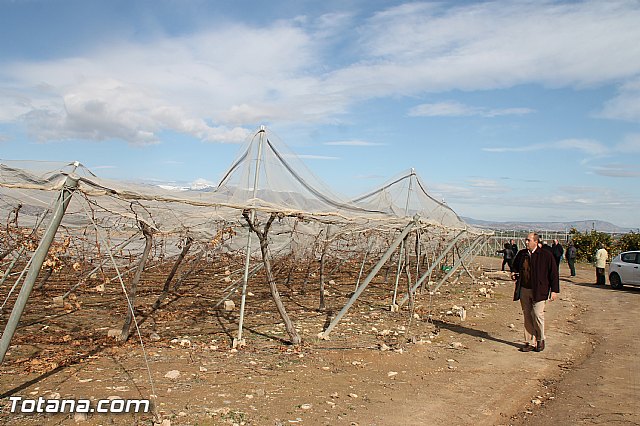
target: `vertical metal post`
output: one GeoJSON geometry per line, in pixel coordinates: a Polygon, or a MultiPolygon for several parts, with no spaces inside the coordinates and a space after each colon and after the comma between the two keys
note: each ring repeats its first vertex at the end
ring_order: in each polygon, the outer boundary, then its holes
{"type": "MultiPolygon", "coordinates": [[[[252,232],[249,227],[248,231],[245,262],[244,269],[243,282],[241,298],[240,313],[237,337],[233,342],[233,348],[246,345],[242,337],[246,299],[249,275],[251,248],[252,232]]],[[[256,165],[254,177],[252,198],[256,197],[259,180],[260,162],[265,132],[265,126],[261,125],[259,130],[260,136],[258,142],[258,148],[256,160],[256,165]]],[[[256,213],[255,209],[252,209],[250,215],[250,219],[252,223],[254,222],[256,213]]]]}
{"type": "Polygon", "coordinates": [[[459,267],[474,250],[480,241],[486,242],[486,238],[483,234],[477,238],[477,239],[473,241],[469,248],[459,257],[458,261],[454,264],[452,269],[445,274],[445,275],[440,281],[431,291],[435,292],[439,289],[442,284],[452,275],[454,274],[459,267]]]}
{"type": "Polygon", "coordinates": [[[324,332],[319,333],[319,337],[323,339],[327,339],[329,334],[358,298],[386,262],[391,256],[395,250],[418,222],[418,217],[417,214],[410,223],[406,225],[406,226],[402,232],[394,241],[382,257],[370,272],[361,285],[354,293],[352,296],[342,309],[331,322],[324,332]]]}
{"type": "Polygon", "coordinates": [[[359,272],[359,274],[356,282],[354,291],[357,290],[363,273],[365,264],[373,245],[373,241],[371,240],[371,236],[369,236],[367,243],[367,250],[364,255],[359,272]]]}
{"type": "MultiPolygon", "coordinates": [[[[398,259],[397,270],[395,279],[393,296],[392,300],[391,309],[392,311],[396,310],[397,304],[396,306],[397,292],[401,270],[404,259],[403,253],[405,249],[403,240],[400,246],[398,255],[398,259]]],[[[412,189],[413,178],[415,173],[415,169],[411,167],[411,171],[409,177],[409,184],[405,206],[405,215],[407,217],[410,198],[411,193],[412,189]]]]}
{"type": "MultiPolygon", "coordinates": [[[[54,238],[75,189],[78,183],[78,179],[68,175],[65,181],[63,188],[60,192],[54,208],[54,214],[32,258],[32,261],[26,277],[6,325],[0,341],[0,363],[2,363],[16,329],[40,270],[44,262],[51,244],[54,238]]],[[[72,173],[80,163],[76,162],[72,173]]]]}
{"type": "MultiPolygon", "coordinates": [[[[435,267],[442,261],[448,253],[454,246],[459,239],[464,235],[465,231],[463,230],[454,238],[436,260],[435,259],[430,267],[414,285],[411,289],[411,292],[415,292],[418,288],[428,276],[430,276],[435,267]]],[[[399,307],[403,306],[409,298],[408,294],[403,297],[403,298],[398,304],[399,307]]]]}

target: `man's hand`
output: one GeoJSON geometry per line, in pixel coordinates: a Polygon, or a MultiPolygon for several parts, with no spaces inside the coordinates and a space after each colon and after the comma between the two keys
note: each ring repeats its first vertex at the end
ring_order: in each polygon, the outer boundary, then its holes
{"type": "Polygon", "coordinates": [[[511,272],[511,279],[515,281],[518,277],[519,274],[515,272],[511,272]]]}
{"type": "Polygon", "coordinates": [[[557,293],[553,292],[551,292],[550,299],[550,301],[555,301],[557,297],[557,293]]]}

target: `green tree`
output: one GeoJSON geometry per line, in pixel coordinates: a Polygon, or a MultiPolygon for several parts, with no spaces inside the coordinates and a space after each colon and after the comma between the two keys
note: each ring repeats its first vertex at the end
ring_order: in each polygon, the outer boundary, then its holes
{"type": "Polygon", "coordinates": [[[600,243],[602,243],[607,251],[611,252],[613,247],[611,235],[596,231],[582,233],[572,227],[570,234],[577,251],[577,261],[592,262],[600,243]]]}
{"type": "Polygon", "coordinates": [[[615,247],[617,251],[622,252],[634,250],[640,250],[640,232],[634,232],[632,231],[623,235],[616,243],[615,247]]]}

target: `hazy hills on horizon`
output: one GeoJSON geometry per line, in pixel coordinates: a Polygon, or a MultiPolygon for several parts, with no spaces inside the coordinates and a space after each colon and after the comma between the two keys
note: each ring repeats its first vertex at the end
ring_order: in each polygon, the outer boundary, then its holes
{"type": "Polygon", "coordinates": [[[572,228],[574,228],[581,232],[587,232],[593,230],[600,232],[617,233],[627,233],[633,230],[638,233],[638,228],[633,228],[621,227],[609,222],[600,220],[587,220],[560,222],[528,222],[510,221],[504,222],[480,220],[467,217],[460,217],[467,223],[476,227],[497,230],[504,230],[527,231],[531,230],[540,231],[555,231],[559,232],[568,231],[572,228]]]}

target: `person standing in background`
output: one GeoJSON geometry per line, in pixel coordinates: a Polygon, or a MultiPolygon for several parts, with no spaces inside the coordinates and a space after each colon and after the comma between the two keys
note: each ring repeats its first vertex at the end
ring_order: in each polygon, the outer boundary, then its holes
{"type": "Polygon", "coordinates": [[[513,261],[517,252],[514,252],[510,243],[504,243],[504,247],[502,250],[498,250],[497,253],[503,254],[503,260],[501,268],[503,272],[505,269],[505,264],[509,265],[509,272],[513,272],[513,261]]]}
{"type": "Polygon", "coordinates": [[[511,239],[510,242],[512,250],[513,250],[514,256],[514,258],[516,254],[517,256],[518,250],[519,250],[515,240],[513,239],[511,239]]]}
{"type": "Polygon", "coordinates": [[[554,241],[551,247],[552,252],[554,257],[555,258],[558,269],[563,255],[564,253],[564,249],[557,239],[554,239],[554,241]]]}
{"type": "Polygon", "coordinates": [[[604,247],[604,243],[599,243],[599,248],[596,252],[595,256],[596,278],[596,285],[605,285],[606,281],[605,272],[606,262],[608,258],[608,252],[604,247]]]}
{"type": "Polygon", "coordinates": [[[568,265],[570,269],[571,276],[574,277],[576,276],[575,265],[575,261],[577,257],[577,250],[573,242],[574,241],[569,241],[569,243],[566,252],[566,258],[568,265]]]}

